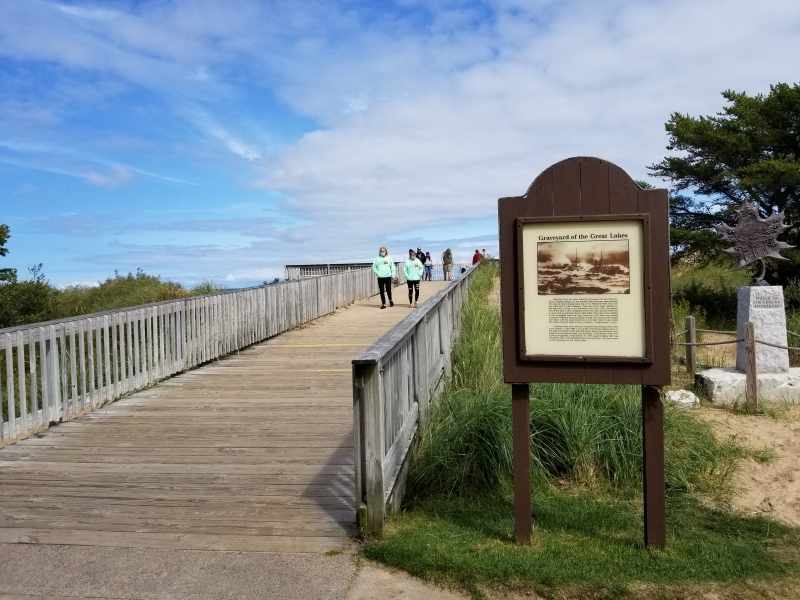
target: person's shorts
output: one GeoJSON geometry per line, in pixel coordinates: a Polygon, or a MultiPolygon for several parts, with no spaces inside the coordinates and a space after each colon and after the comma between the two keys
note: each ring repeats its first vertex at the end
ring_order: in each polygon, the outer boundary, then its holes
{"type": "Polygon", "coordinates": [[[443,267],[443,272],[446,273],[450,273],[452,269],[452,264],[444,264],[443,267]]]}

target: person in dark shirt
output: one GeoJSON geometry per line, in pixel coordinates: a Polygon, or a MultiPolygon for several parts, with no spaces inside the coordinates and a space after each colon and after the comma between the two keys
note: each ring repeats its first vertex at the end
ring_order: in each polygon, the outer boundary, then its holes
{"type": "Polygon", "coordinates": [[[472,264],[474,265],[481,261],[482,256],[480,252],[476,248],[474,256],[473,254],[472,264]]]}

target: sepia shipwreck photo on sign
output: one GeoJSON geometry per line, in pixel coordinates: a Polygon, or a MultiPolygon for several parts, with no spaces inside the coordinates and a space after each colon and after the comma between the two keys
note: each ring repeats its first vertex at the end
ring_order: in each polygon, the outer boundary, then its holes
{"type": "Polygon", "coordinates": [[[629,240],[600,240],[541,242],[537,244],[537,274],[538,294],[545,295],[604,294],[630,294],[629,240]]]}

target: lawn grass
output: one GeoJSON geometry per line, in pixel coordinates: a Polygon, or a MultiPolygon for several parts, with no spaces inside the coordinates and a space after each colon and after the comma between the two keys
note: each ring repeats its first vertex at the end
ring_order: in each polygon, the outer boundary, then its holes
{"type": "Polygon", "coordinates": [[[534,526],[532,547],[517,546],[513,541],[510,391],[502,381],[499,314],[490,299],[497,268],[484,264],[476,274],[462,318],[462,336],[454,352],[453,376],[431,411],[430,423],[410,470],[405,512],[388,520],[383,536],[365,540],[363,555],[432,581],[466,590],[478,599],[488,587],[533,591],[552,598],[622,597],[679,598],[710,591],[746,598],[800,583],[797,577],[798,530],[761,518],[747,518],[724,509],[732,491],[731,478],[739,459],[746,456],[768,461],[770,454],[744,448],[733,440],[717,440],[709,424],[690,411],[667,406],[665,412],[666,477],[668,500],[668,551],[651,553],[643,547],[641,480],[641,389],[631,386],[531,385],[531,433],[534,526]]]}
{"type": "Polygon", "coordinates": [[[489,494],[430,497],[410,510],[390,519],[383,537],[365,542],[363,555],[438,584],[460,588],[480,599],[487,588],[509,588],[513,590],[531,590],[548,598],[685,598],[694,591],[722,590],[729,597],[760,597],[763,583],[791,586],[796,580],[798,531],[763,518],[746,518],[710,508],[689,498],[671,498],[668,504],[668,529],[667,552],[645,551],[642,539],[643,522],[640,503],[583,491],[550,489],[537,491],[533,500],[534,529],[532,546],[519,546],[513,543],[513,501],[509,494],[489,494]]]}

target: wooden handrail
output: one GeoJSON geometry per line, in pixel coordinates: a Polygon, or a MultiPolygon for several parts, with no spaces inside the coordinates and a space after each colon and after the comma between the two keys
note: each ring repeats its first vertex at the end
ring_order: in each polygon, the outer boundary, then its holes
{"type": "Polygon", "coordinates": [[[326,276],[160,302],[52,321],[31,324],[0,330],[0,444],[26,437],[51,425],[89,411],[162,380],[268,338],[376,293],[376,280],[370,269],[361,269],[326,276]]]}
{"type": "Polygon", "coordinates": [[[385,516],[400,509],[408,467],[420,434],[426,430],[430,403],[441,390],[445,379],[451,375],[451,350],[461,330],[461,309],[466,300],[470,283],[476,267],[471,265],[466,272],[439,291],[353,360],[354,431],[356,495],[359,525],[362,532],[381,532],[385,516]]]}

